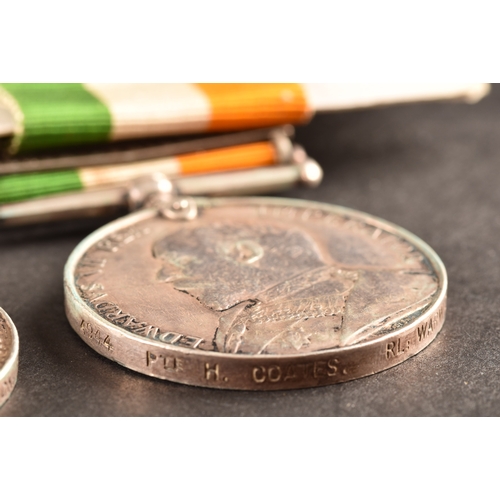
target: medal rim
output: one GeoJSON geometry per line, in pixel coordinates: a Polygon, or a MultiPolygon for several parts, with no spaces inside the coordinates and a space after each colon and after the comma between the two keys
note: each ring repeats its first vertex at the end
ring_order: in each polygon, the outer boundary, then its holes
{"type": "MultiPolygon", "coordinates": [[[[371,224],[410,243],[428,260],[438,279],[439,291],[432,305],[412,322],[394,331],[358,344],[305,353],[275,355],[255,354],[257,355],[225,353],[215,351],[195,350],[185,347],[162,343],[135,335],[106,320],[89,307],[79,294],[74,279],[76,268],[80,259],[97,242],[115,232],[158,215],[158,209],[148,209],[127,215],[106,224],[83,239],[74,249],[68,259],[64,269],[65,298],[66,314],[71,325],[84,342],[98,353],[135,371],[159,378],[176,381],[177,379],[169,377],[161,377],[128,365],[101,351],[87,341],[74,325],[78,323],[77,315],[71,312],[81,310],[92,321],[126,339],[131,342],[165,350],[171,353],[189,357],[209,358],[215,361],[230,360],[236,362],[294,362],[304,360],[309,360],[329,354],[333,356],[372,348],[403,336],[431,319],[446,303],[448,280],[445,266],[436,252],[423,240],[409,231],[395,224],[362,211],[328,203],[287,198],[267,197],[225,197],[215,198],[195,197],[199,208],[211,208],[234,205],[266,205],[311,209],[321,209],[337,215],[348,217],[366,224],[371,224]]],[[[442,325],[429,341],[415,352],[397,362],[370,373],[348,379],[358,378],[382,371],[396,365],[417,354],[432,342],[441,329],[442,325]]],[[[193,385],[204,385],[195,383],[184,382],[193,385]]],[[[239,387],[228,387],[228,389],[239,389],[239,387]]]]}
{"type": "Polygon", "coordinates": [[[18,361],[19,351],[19,340],[17,328],[10,317],[5,310],[0,307],[0,314],[5,320],[12,336],[12,348],[8,357],[4,364],[0,368],[0,385],[11,377],[14,377],[14,383],[6,395],[6,396],[0,399],[0,407],[8,400],[17,382],[18,361]]]}

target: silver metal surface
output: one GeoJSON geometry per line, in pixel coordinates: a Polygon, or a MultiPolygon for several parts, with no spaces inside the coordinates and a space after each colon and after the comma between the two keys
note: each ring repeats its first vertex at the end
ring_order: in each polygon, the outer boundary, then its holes
{"type": "Polygon", "coordinates": [[[173,183],[164,175],[160,173],[141,177],[130,183],[126,195],[129,211],[135,211],[142,208],[163,205],[170,202],[177,192],[177,190],[173,183]]]}
{"type": "Polygon", "coordinates": [[[17,331],[12,321],[3,309],[0,308],[0,407],[6,402],[13,390],[17,380],[19,343],[17,331]]]}
{"type": "Polygon", "coordinates": [[[294,200],[266,198],[195,198],[199,210],[194,220],[165,218],[158,209],[143,210],[109,224],[88,237],[74,250],[65,268],[66,313],[73,328],[87,344],[101,354],[129,368],[151,376],[194,385],[230,389],[265,390],[299,388],[343,382],[385,370],[418,353],[434,339],[444,323],[447,285],[446,271],[438,256],[420,239],[401,228],[367,214],[332,205],[294,200]]]}

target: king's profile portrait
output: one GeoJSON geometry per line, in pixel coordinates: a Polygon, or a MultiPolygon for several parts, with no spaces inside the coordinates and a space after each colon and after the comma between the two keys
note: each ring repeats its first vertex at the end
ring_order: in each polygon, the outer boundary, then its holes
{"type": "Polygon", "coordinates": [[[247,354],[276,354],[307,352],[354,344],[368,338],[414,311],[428,306],[437,287],[436,281],[428,270],[374,265],[358,266],[340,263],[327,256],[310,235],[300,229],[270,225],[238,225],[230,223],[218,223],[210,225],[184,227],[156,242],[153,247],[153,256],[162,262],[157,278],[179,292],[188,294],[204,306],[219,314],[218,326],[212,338],[213,349],[220,352],[247,354]]]}

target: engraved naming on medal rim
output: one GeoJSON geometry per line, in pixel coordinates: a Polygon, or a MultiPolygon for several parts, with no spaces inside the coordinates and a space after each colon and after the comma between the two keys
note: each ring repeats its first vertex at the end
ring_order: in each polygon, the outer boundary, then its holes
{"type": "Polygon", "coordinates": [[[198,216],[192,220],[170,220],[154,210],[140,212],[109,224],[80,243],[68,262],[65,273],[68,320],[85,341],[102,354],[143,373],[180,382],[213,387],[243,389],[277,389],[330,384],[364,376],[391,367],[422,350],[436,335],[445,321],[446,273],[440,259],[425,243],[404,230],[366,214],[326,204],[269,198],[198,199],[198,216]]]}

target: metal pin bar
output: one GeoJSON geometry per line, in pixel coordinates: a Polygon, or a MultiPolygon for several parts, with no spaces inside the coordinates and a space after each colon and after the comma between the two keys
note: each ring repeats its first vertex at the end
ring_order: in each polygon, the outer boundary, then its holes
{"type": "MultiPolygon", "coordinates": [[[[304,184],[311,187],[318,185],[322,179],[322,169],[315,161],[308,159],[299,165],[294,164],[252,169],[233,172],[194,176],[175,179],[172,183],[180,195],[193,196],[223,196],[265,194],[288,189],[298,184],[304,184]]],[[[0,206],[0,227],[82,218],[116,215],[128,207],[129,194],[133,188],[135,184],[123,186],[91,191],[84,191],[40,198],[0,206]]]]}
{"type": "Polygon", "coordinates": [[[97,153],[36,159],[30,159],[4,162],[0,162],[0,175],[50,170],[55,170],[118,164],[123,163],[129,163],[189,153],[234,146],[269,140],[274,140],[279,153],[280,137],[292,137],[295,129],[290,125],[279,127],[265,128],[201,138],[146,147],[139,147],[117,151],[105,151],[97,153]]]}

